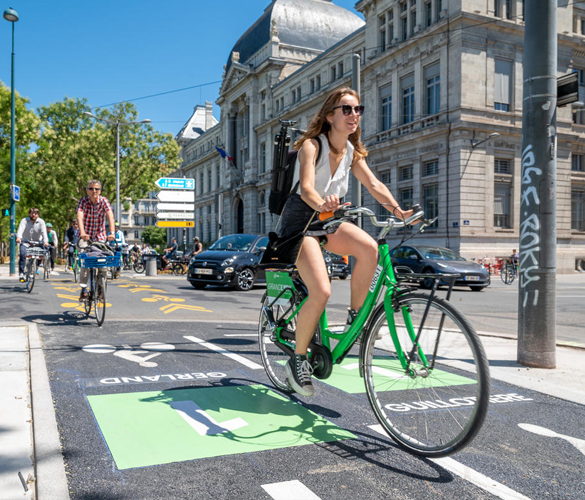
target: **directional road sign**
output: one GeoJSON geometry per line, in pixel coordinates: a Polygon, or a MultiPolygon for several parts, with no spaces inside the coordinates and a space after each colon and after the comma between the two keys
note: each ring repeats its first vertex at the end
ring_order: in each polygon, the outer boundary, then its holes
{"type": "Polygon", "coordinates": [[[162,202],[195,202],[195,195],[194,191],[172,191],[164,190],[157,193],[157,199],[162,202]]]}
{"type": "Polygon", "coordinates": [[[157,221],[156,225],[159,227],[168,228],[181,228],[194,227],[194,221],[157,221]]]}
{"type": "Polygon", "coordinates": [[[13,185],[12,188],[12,196],[14,201],[16,202],[20,201],[20,190],[19,186],[15,185],[13,185]]]}
{"type": "Polygon", "coordinates": [[[157,211],[161,212],[166,210],[175,211],[188,211],[193,212],[196,206],[192,203],[157,203],[157,211]]]}
{"type": "Polygon", "coordinates": [[[194,212],[159,212],[155,215],[159,219],[172,219],[193,220],[194,218],[194,212]]]}
{"type": "Polygon", "coordinates": [[[194,179],[190,178],[159,178],[155,183],[159,188],[164,189],[173,189],[190,190],[194,190],[194,179]]]}

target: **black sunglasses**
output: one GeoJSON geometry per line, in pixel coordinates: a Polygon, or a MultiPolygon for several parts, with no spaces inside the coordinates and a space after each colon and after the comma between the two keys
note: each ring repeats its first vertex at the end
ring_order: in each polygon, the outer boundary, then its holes
{"type": "Polygon", "coordinates": [[[362,116],[363,113],[365,108],[363,105],[360,105],[353,107],[349,105],[345,104],[343,105],[337,106],[332,109],[334,110],[340,108],[341,108],[344,116],[348,116],[351,115],[352,111],[353,110],[357,116],[362,116]]]}
{"type": "Polygon", "coordinates": [[[100,188],[92,187],[88,187],[87,190],[92,191],[99,191],[102,189],[100,188]]]}

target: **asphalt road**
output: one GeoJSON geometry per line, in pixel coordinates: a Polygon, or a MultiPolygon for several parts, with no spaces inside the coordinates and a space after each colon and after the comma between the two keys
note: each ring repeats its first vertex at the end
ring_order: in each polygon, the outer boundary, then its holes
{"type": "MultiPolygon", "coordinates": [[[[102,328],[76,308],[78,288],[61,275],[49,283],[40,282],[31,295],[22,292],[21,287],[5,281],[0,288],[2,318],[36,321],[42,337],[72,499],[249,499],[270,498],[345,499],[528,498],[585,499],[582,471],[585,458],[585,407],[493,380],[492,402],[484,427],[469,447],[451,458],[434,461],[406,454],[375,429],[377,423],[364,394],[351,394],[318,380],[314,398],[287,397],[273,390],[262,368],[255,335],[261,287],[245,294],[221,289],[196,291],[179,278],[140,279],[129,276],[109,284],[107,318],[102,328]]],[[[471,316],[478,330],[513,329],[507,315],[513,315],[513,290],[496,286],[483,292],[456,291],[452,299],[463,311],[482,309],[471,316]],[[495,311],[502,322],[491,321],[488,309],[495,311]]],[[[330,309],[333,321],[344,321],[350,284],[336,281],[330,309]]],[[[561,307],[572,308],[570,301],[561,307]]]]}

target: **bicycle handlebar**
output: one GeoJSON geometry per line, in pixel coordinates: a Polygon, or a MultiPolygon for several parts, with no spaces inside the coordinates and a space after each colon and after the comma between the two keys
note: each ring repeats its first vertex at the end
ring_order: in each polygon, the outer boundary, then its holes
{"type": "Polygon", "coordinates": [[[40,241],[32,240],[21,239],[21,242],[24,243],[28,244],[31,246],[35,247],[39,247],[44,246],[44,242],[40,241]]]}
{"type": "Polygon", "coordinates": [[[424,219],[424,212],[418,204],[413,207],[414,214],[410,217],[404,220],[399,220],[391,216],[384,220],[379,220],[376,216],[373,211],[365,207],[354,207],[356,206],[343,207],[334,212],[326,212],[319,214],[319,219],[323,221],[331,218],[335,219],[324,224],[324,229],[334,224],[338,224],[348,219],[352,220],[361,215],[368,216],[375,227],[387,228],[388,231],[394,228],[401,228],[420,221],[422,223],[421,230],[435,222],[436,218],[431,220],[424,219]]]}

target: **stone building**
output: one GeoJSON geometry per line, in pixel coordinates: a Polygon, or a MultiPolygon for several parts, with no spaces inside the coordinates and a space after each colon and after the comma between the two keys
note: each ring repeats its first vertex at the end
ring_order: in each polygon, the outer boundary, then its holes
{"type": "MultiPolygon", "coordinates": [[[[224,234],[235,232],[265,233],[277,223],[267,210],[272,158],[272,139],[279,129],[279,118],[297,120],[299,128],[305,128],[329,91],[351,83],[353,54],[360,54],[361,93],[366,112],[362,121],[363,139],[369,150],[368,164],[389,187],[404,208],[420,202],[427,214],[440,216],[437,225],[417,238],[457,250],[468,258],[507,255],[519,247],[523,49],[523,0],[362,0],[355,4],[366,20],[323,0],[275,0],[236,44],[226,65],[219,100],[221,115],[220,123],[184,147],[200,155],[182,163],[180,175],[194,176],[204,189],[196,204],[201,210],[198,230],[209,242],[217,237],[220,223],[224,234]],[[214,143],[234,157],[233,163],[221,158],[214,143]],[[300,15],[311,10],[312,16],[300,15]]],[[[558,271],[574,271],[576,259],[585,257],[585,143],[585,114],[581,108],[558,108],[557,209],[558,271]]],[[[571,3],[558,9],[559,44],[558,75],[578,70],[581,90],[585,89],[585,8],[571,3]]],[[[382,214],[383,210],[366,191],[360,202],[382,214]]],[[[355,203],[359,193],[353,188],[347,197],[355,203]]]]}

